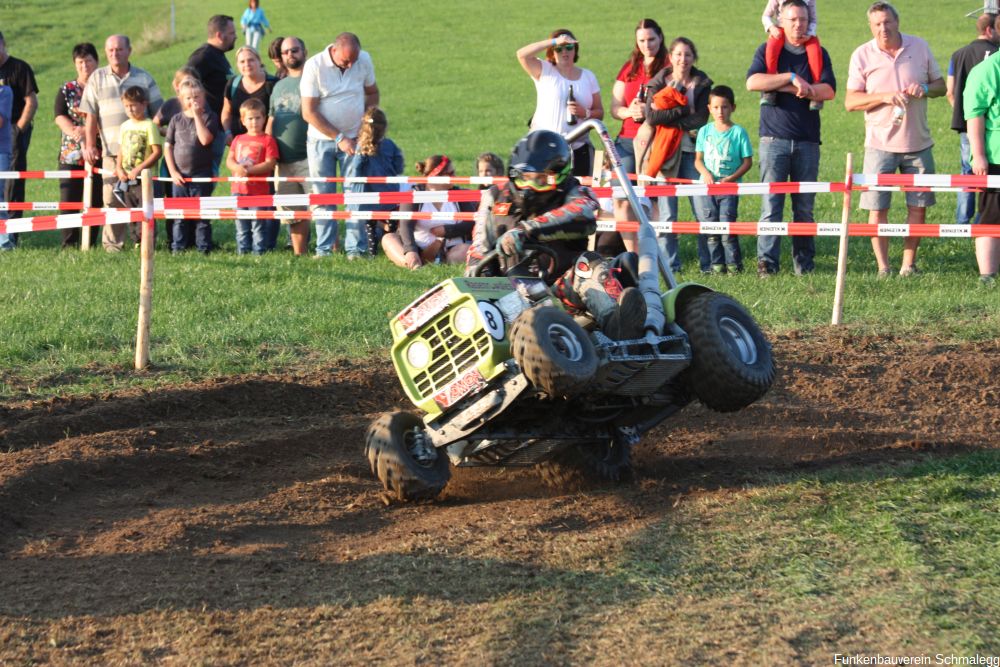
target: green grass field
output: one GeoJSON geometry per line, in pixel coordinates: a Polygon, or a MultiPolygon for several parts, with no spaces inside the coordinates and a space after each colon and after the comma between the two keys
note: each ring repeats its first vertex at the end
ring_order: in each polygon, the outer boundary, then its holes
{"type": "MultiPolygon", "coordinates": [[[[448,543],[406,547],[353,571],[399,594],[325,601],[307,627],[289,622],[282,635],[291,645],[320,632],[311,661],[322,662],[329,647],[350,651],[344,662],[365,661],[383,648],[414,660],[454,655],[456,633],[486,619],[497,627],[467,644],[491,648],[484,663],[587,662],[598,652],[608,662],[638,663],[663,655],[691,665],[703,662],[816,664],[830,659],[831,645],[842,651],[997,653],[1000,577],[996,556],[1000,459],[991,451],[892,465],[848,467],[762,479],[723,498],[693,496],[663,523],[593,543],[554,530],[538,538],[550,546],[537,578],[510,589],[520,570],[503,559],[503,540],[488,549],[478,536],[464,547],[486,550],[480,560],[450,559],[448,543]],[[325,612],[386,633],[366,649],[351,645],[353,634],[323,636],[325,612]],[[407,587],[424,576],[440,597],[407,587]],[[414,621],[403,629],[385,621],[400,617],[414,621]]],[[[386,352],[387,318],[431,285],[459,271],[445,266],[405,272],[382,259],[360,266],[338,257],[320,262],[280,252],[259,258],[236,257],[231,226],[219,222],[214,231],[224,248],[210,257],[156,255],[151,369],[132,371],[138,302],[138,253],[60,252],[56,232],[23,235],[21,250],[0,255],[0,411],[40,398],[116,392],[244,373],[287,373],[386,352]]],[[[414,4],[391,0],[345,3],[263,3],[277,34],[297,34],[314,54],[343,29],[357,32],[374,61],[392,138],[404,149],[408,165],[431,153],[447,152],[470,174],[474,155],[488,149],[506,156],[533,110],[534,88],[513,57],[516,49],[558,27],[571,27],[581,41],[581,65],[596,72],[609,108],[612,79],[631,49],[634,24],[644,16],[658,19],[668,36],[687,35],[700,47],[699,67],[738,92],[736,120],[757,136],[757,99],[742,86],[752,53],[764,36],[758,19],[763,0],[626,2],[608,5],[509,6],[465,1],[414,4]]],[[[110,33],[127,32],[137,45],[132,61],[153,72],[162,87],[204,37],[204,23],[211,13],[241,13],[239,2],[177,0],[177,40],[169,44],[169,2],[115,3],[0,0],[0,23],[11,53],[33,64],[42,91],[29,167],[55,168],[58,132],[51,121],[53,96],[61,82],[72,77],[71,47],[84,39],[100,46],[110,33]]],[[[853,331],[948,343],[995,339],[1000,331],[1000,290],[978,289],[971,241],[924,241],[920,262],[924,276],[878,282],[868,240],[852,240],[844,317],[853,331]]],[[[817,272],[805,278],[707,277],[704,282],[739,298],[770,333],[814,329],[830,321],[836,248],[829,238],[818,241],[817,272]]],[[[825,110],[821,180],[843,180],[846,154],[863,155],[863,117],[842,107],[849,54],[869,38],[864,0],[821,4],[820,35],[832,57],[841,91],[825,110]]],[[[950,54],[974,38],[973,0],[898,0],[903,31],[925,37],[944,70],[950,54]]],[[[220,621],[191,608],[148,630],[139,617],[134,641],[118,643],[123,662],[153,661],[143,647],[161,643],[160,635],[188,638],[220,621]]],[[[0,647],[35,644],[60,661],[59,624],[87,623],[85,614],[58,621],[0,615],[0,647]]],[[[958,142],[945,98],[930,101],[939,172],[958,172],[958,142]]],[[[839,222],[841,198],[817,196],[817,219],[839,222]]],[[[952,222],[956,197],[941,194],[928,222],[952,222]]],[[[56,182],[30,182],[29,200],[56,201],[56,182]]],[[[245,662],[282,660],[255,652],[261,637],[245,636],[245,662]]],[[[741,220],[756,220],[760,204],[748,197],[741,204],[741,220]]],[[[694,245],[690,237],[683,244],[690,280],[694,245]]],[[[191,658],[212,661],[201,643],[191,658]]],[[[902,221],[898,195],[891,221],[902,221]]],[[[753,239],[743,239],[744,253],[752,256],[753,239]]]]}

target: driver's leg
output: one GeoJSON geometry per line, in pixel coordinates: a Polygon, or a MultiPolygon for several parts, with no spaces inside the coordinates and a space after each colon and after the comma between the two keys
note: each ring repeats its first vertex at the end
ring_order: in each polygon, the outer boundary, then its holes
{"type": "Polygon", "coordinates": [[[575,261],[573,267],[555,283],[556,292],[566,304],[589,313],[607,337],[619,340],[638,338],[643,335],[646,317],[646,304],[641,294],[636,287],[624,288],[611,270],[611,264],[595,252],[585,252],[575,261]]]}

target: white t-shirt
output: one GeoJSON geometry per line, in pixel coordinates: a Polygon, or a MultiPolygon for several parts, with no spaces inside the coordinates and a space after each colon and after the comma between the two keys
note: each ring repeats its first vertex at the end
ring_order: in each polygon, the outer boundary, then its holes
{"type": "MultiPolygon", "coordinates": [[[[319,113],[330,123],[347,137],[356,138],[365,109],[364,100],[364,88],[375,85],[374,65],[367,51],[360,51],[357,61],[343,73],[333,62],[330,53],[331,43],[320,53],[308,59],[303,68],[300,87],[301,97],[319,98],[319,113]]],[[[309,125],[307,137],[312,140],[329,140],[333,139],[309,125]]]]}
{"type": "MultiPolygon", "coordinates": [[[[431,233],[431,228],[455,224],[456,220],[417,220],[414,226],[414,239],[421,250],[425,249],[433,243],[441,239],[431,233]]],[[[460,211],[456,202],[442,202],[439,209],[432,203],[427,202],[421,205],[420,212],[433,212],[455,213],[460,211]]],[[[445,239],[445,247],[449,248],[463,242],[461,238],[445,239]]]]}
{"type": "MultiPolygon", "coordinates": [[[[564,135],[572,128],[567,123],[566,103],[568,99],[570,86],[572,86],[575,101],[583,107],[590,110],[594,95],[600,92],[598,81],[591,71],[581,68],[581,77],[577,80],[570,80],[563,77],[555,66],[546,60],[540,60],[543,70],[535,83],[537,100],[530,130],[551,130],[564,135]]],[[[570,146],[575,149],[585,144],[587,139],[580,139],[570,146]]]]}

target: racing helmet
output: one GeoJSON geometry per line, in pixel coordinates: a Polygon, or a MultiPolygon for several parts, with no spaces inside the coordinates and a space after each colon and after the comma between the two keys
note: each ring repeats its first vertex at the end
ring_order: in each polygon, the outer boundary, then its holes
{"type": "Polygon", "coordinates": [[[547,130],[537,130],[528,133],[513,148],[508,167],[508,175],[515,197],[519,200],[522,210],[529,215],[537,215],[549,210],[560,202],[571,175],[572,167],[572,152],[568,144],[560,134],[547,130]]]}

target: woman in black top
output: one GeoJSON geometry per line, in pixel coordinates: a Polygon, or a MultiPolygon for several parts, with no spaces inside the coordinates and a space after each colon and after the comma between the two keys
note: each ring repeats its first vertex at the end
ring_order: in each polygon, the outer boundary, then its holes
{"type": "Polygon", "coordinates": [[[245,46],[237,50],[236,57],[238,74],[228,81],[225,90],[221,123],[227,138],[226,144],[231,143],[231,137],[246,133],[246,129],[241,123],[239,110],[242,103],[248,99],[259,99],[263,104],[265,109],[268,109],[270,96],[277,79],[266,72],[259,55],[253,47],[245,46]]]}

